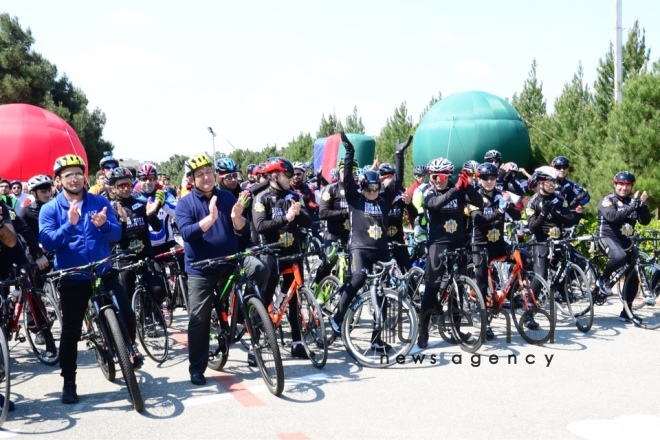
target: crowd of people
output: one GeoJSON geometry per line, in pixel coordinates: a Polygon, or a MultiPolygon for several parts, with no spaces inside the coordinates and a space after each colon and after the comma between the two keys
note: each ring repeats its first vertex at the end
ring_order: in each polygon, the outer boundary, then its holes
{"type": "MultiPolygon", "coordinates": [[[[325,177],[310,164],[279,157],[247,166],[245,182],[235,162],[226,156],[215,161],[204,155],[195,155],[185,162],[185,184],[178,190],[149,162],[131,171],[108,153],[100,162],[95,185],[87,187],[87,165],[78,155],[59,156],[50,174],[35,175],[26,182],[0,180],[0,278],[12,278],[12,265],[36,261],[39,273],[81,266],[104,259],[119,250],[129,250],[135,255],[122,265],[182,246],[175,239],[177,229],[183,242],[182,265],[185,269],[189,295],[188,347],[190,381],[196,385],[206,384],[213,288],[231,275],[225,266],[201,269],[192,266],[197,261],[230,255],[256,245],[281,243],[280,257],[300,254],[302,233],[309,230],[322,241],[325,256],[313,279],[305,280],[312,290],[333,270],[337,255],[330,250],[337,243],[350,251],[349,280],[342,286],[338,311],[331,320],[331,331],[340,334],[345,311],[363,286],[374,263],[388,259],[388,243],[406,244],[405,226],[415,230],[416,240],[426,242],[425,291],[422,301],[422,319],[417,342],[421,349],[428,347],[430,310],[435,305],[444,270],[438,259],[443,251],[470,248],[486,252],[483,257],[475,257],[476,283],[486,293],[488,261],[509,253],[504,230],[505,221],[526,217],[533,241],[542,242],[561,237],[562,231],[580,221],[591,194],[569,178],[570,160],[562,155],[530,174],[511,163],[503,163],[500,152],[490,149],[481,162],[470,160],[459,169],[450,160],[440,157],[413,167],[414,183],[404,188],[404,153],[413,139],[397,144],[394,163],[376,163],[359,167],[352,143],[342,134],[346,155],[325,177]]],[[[613,192],[600,199],[598,206],[598,233],[609,260],[598,286],[604,296],[613,294],[609,276],[626,262],[636,223],[649,224],[648,193],[633,192],[636,176],[623,170],[613,177],[613,192]]],[[[59,347],[51,337],[44,340],[49,354],[59,355],[63,386],[61,400],[64,405],[79,402],[76,383],[77,351],[83,317],[92,288],[89,276],[77,275],[62,281],[59,286],[63,323],[59,347]]],[[[136,330],[135,316],[128,296],[135,290],[135,274],[106,264],[98,269],[106,288],[113,290],[134,344],[136,330]]],[[[284,291],[291,282],[290,276],[281,280],[272,255],[245,259],[246,276],[260,290],[265,307],[270,306],[279,281],[284,291]]],[[[167,302],[167,287],[161,274],[152,272],[145,280],[158,305],[167,302]]],[[[308,357],[300,342],[301,335],[296,315],[290,317],[292,357],[308,357]]],[[[533,271],[545,277],[548,269],[547,247],[534,247],[533,271]]],[[[404,272],[413,265],[406,246],[392,248],[398,264],[404,272]]],[[[375,334],[371,348],[385,352],[392,348],[375,334]]],[[[143,357],[136,344],[132,345],[134,369],[141,368],[143,357]]],[[[629,323],[641,319],[622,312],[621,319],[629,323]]],[[[635,297],[636,286],[629,286],[628,301],[635,297]]],[[[459,271],[466,273],[468,260],[463,259],[459,271]]],[[[253,353],[248,353],[248,364],[257,365],[253,353]]],[[[496,337],[489,326],[485,339],[496,337]]],[[[280,263],[280,272],[294,262],[280,263]]],[[[296,313],[295,295],[289,310],[296,313]]]]}

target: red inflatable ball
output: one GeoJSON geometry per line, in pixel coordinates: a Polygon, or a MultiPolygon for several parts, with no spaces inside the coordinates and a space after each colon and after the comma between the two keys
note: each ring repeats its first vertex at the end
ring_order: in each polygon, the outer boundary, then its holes
{"type": "Polygon", "coordinates": [[[71,126],[64,120],[50,111],[28,104],[7,104],[0,106],[0,146],[2,152],[0,156],[0,177],[10,180],[18,179],[24,182],[35,175],[40,174],[52,175],[53,166],[56,158],[68,154],[80,155],[87,164],[87,158],[85,150],[78,136],[71,126]]]}

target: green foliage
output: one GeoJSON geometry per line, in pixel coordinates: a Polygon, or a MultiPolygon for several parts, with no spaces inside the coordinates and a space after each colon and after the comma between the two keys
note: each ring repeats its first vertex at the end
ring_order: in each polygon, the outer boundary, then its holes
{"type": "Polygon", "coordinates": [[[345,121],[344,128],[345,132],[348,133],[365,134],[365,128],[361,117],[359,117],[357,111],[357,107],[355,106],[352,114],[347,116],[345,121]]]}
{"type": "Polygon", "coordinates": [[[313,143],[314,141],[309,133],[300,132],[297,138],[294,138],[285,148],[282,155],[292,162],[305,162],[313,159],[313,143]]]}
{"type": "Polygon", "coordinates": [[[323,114],[319,128],[316,135],[317,140],[319,138],[330,136],[330,135],[344,131],[341,121],[339,121],[334,112],[326,119],[325,114],[323,114]]]}
{"type": "Polygon", "coordinates": [[[515,92],[512,98],[511,103],[518,112],[529,130],[530,123],[546,116],[546,103],[543,95],[542,84],[538,81],[536,72],[537,66],[536,59],[534,59],[529,74],[529,78],[525,81],[522,91],[519,96],[515,92]]]}
{"type": "Polygon", "coordinates": [[[190,158],[187,156],[177,154],[172,156],[167,160],[158,165],[157,166],[159,172],[166,174],[170,177],[172,186],[176,186],[181,185],[184,173],[184,167],[185,161],[190,158]]]}
{"type": "MultiPolygon", "coordinates": [[[[381,164],[387,162],[395,163],[395,151],[397,142],[406,140],[410,135],[414,134],[414,130],[412,118],[408,113],[405,100],[400,106],[395,109],[393,115],[387,121],[376,141],[376,156],[381,164]]],[[[408,148],[405,153],[405,163],[404,186],[412,182],[412,148],[408,148]]]]}

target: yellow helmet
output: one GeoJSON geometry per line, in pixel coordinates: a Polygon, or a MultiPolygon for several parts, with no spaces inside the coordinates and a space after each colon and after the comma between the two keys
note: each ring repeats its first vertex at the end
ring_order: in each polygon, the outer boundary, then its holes
{"type": "Polygon", "coordinates": [[[191,173],[200,168],[204,166],[209,166],[213,167],[211,161],[209,157],[205,155],[195,155],[188,159],[185,163],[186,174],[191,173]]]}
{"type": "Polygon", "coordinates": [[[57,158],[54,164],[53,171],[54,175],[58,176],[64,168],[69,167],[76,166],[81,167],[84,172],[86,168],[85,163],[81,157],[76,155],[69,154],[57,158]]]}

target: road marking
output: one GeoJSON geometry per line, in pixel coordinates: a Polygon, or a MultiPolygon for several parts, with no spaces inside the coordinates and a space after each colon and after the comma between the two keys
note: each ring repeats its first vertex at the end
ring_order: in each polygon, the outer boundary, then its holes
{"type": "Polygon", "coordinates": [[[8,438],[16,436],[20,434],[21,430],[14,430],[2,429],[4,430],[0,431],[0,439],[8,438]]]}
{"type": "Polygon", "coordinates": [[[279,439],[284,440],[310,440],[310,438],[303,433],[301,432],[295,432],[293,433],[283,433],[278,435],[279,439]]]}

